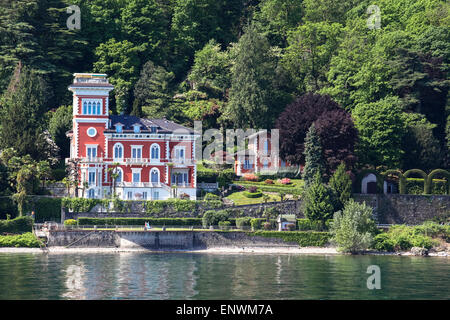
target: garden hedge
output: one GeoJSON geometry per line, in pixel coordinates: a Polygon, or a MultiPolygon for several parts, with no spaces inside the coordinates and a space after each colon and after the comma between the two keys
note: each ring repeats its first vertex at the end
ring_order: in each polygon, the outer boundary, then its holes
{"type": "Polygon", "coordinates": [[[164,226],[162,225],[171,226],[202,226],[202,218],[87,218],[79,217],[78,220],[78,225],[91,225],[102,226],[109,225],[107,226],[124,225],[136,226],[140,225],[144,226],[147,221],[151,225],[164,226]]]}
{"type": "Polygon", "coordinates": [[[257,232],[246,233],[251,236],[261,236],[269,238],[280,238],[287,242],[297,242],[300,247],[313,246],[324,247],[328,242],[331,237],[329,233],[325,232],[301,231],[284,232],[274,231],[255,231],[257,232]]]}
{"type": "Polygon", "coordinates": [[[3,233],[9,233],[20,234],[30,232],[32,231],[33,221],[32,217],[24,216],[23,217],[19,217],[14,219],[8,220],[0,220],[0,234],[3,233]]]}

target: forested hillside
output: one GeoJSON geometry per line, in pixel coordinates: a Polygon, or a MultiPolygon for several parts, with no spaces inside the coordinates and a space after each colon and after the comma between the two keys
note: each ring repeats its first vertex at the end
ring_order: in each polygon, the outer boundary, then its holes
{"type": "Polygon", "coordinates": [[[47,160],[50,154],[63,158],[69,156],[65,132],[71,128],[71,94],[67,89],[74,72],[105,72],[115,88],[111,95],[111,109],[114,114],[128,113],[144,117],[163,117],[188,125],[202,119],[204,128],[280,128],[282,156],[300,164],[304,161],[302,151],[307,130],[313,122],[322,141],[329,170],[333,171],[342,160],[355,169],[367,166],[404,169],[417,168],[425,170],[449,167],[450,131],[449,72],[450,50],[450,4],[443,0],[340,0],[13,0],[2,0],[0,6],[0,149],[14,147],[21,155],[30,154],[34,160],[47,160]],[[66,25],[68,5],[78,5],[81,10],[81,30],[69,30],[66,25]],[[369,28],[368,23],[370,4],[380,7],[380,28],[369,28]],[[50,144],[49,135],[57,146],[50,144]]]}

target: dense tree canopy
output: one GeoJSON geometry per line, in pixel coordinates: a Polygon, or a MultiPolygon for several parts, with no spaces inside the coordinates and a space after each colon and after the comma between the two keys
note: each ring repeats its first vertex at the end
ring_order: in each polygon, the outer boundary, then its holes
{"type": "Polygon", "coordinates": [[[115,88],[111,96],[111,113],[129,113],[150,117],[165,117],[190,126],[194,120],[204,121],[204,127],[280,128],[281,157],[294,163],[304,164],[304,141],[308,128],[314,123],[323,146],[326,172],[329,176],[342,160],[349,170],[366,166],[383,166],[404,170],[415,167],[427,170],[450,166],[450,100],[449,96],[450,36],[450,4],[443,0],[353,0],[87,0],[18,0],[0,2],[0,89],[2,117],[0,121],[1,148],[14,147],[22,154],[28,151],[37,161],[44,153],[37,150],[49,145],[49,134],[60,148],[60,156],[66,156],[63,108],[48,119],[49,111],[72,103],[71,93],[67,89],[74,72],[106,72],[115,88]],[[66,26],[68,5],[78,5],[81,10],[81,30],[69,30],[66,26]],[[381,24],[379,29],[369,29],[367,7],[373,4],[380,8],[381,24]],[[20,80],[14,72],[20,64],[30,81],[20,80]],[[18,124],[26,124],[20,139],[16,139],[18,124]]]}

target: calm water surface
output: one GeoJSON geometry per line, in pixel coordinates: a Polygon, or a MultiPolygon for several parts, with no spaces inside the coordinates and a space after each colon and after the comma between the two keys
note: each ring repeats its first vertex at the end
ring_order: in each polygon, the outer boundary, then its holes
{"type": "Polygon", "coordinates": [[[14,254],[0,253],[0,299],[268,299],[450,299],[450,260],[446,258],[434,258],[386,256],[324,256],[302,255],[228,255],[206,254],[170,253],[62,254],[14,254]],[[368,265],[378,265],[381,270],[381,290],[368,290],[366,284],[367,278],[371,275],[366,273],[368,265]]]}

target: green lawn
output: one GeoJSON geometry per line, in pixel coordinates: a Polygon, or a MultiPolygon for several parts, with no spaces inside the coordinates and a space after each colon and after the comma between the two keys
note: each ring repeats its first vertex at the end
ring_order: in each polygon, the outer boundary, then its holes
{"type": "MultiPolygon", "coordinates": [[[[259,203],[263,203],[264,201],[263,197],[255,198],[249,198],[245,197],[243,192],[234,192],[226,198],[233,201],[235,205],[255,204],[259,203]]],[[[277,195],[267,194],[271,198],[267,201],[270,202],[279,201],[281,200],[279,196],[277,195]]]]}

